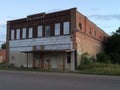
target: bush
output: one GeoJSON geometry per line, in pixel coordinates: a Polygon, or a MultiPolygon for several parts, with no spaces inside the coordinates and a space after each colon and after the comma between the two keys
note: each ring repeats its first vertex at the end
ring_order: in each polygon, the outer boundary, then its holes
{"type": "Polygon", "coordinates": [[[109,56],[108,56],[104,53],[100,53],[96,55],[97,57],[97,61],[101,63],[107,63],[105,64],[111,63],[111,60],[109,56]]]}
{"type": "Polygon", "coordinates": [[[90,64],[92,62],[91,58],[88,53],[83,53],[81,56],[81,65],[84,64],[90,64]]]}
{"type": "Polygon", "coordinates": [[[113,64],[120,64],[120,54],[116,53],[111,53],[110,56],[111,60],[113,64]]]}
{"type": "Polygon", "coordinates": [[[12,62],[11,64],[9,64],[8,68],[12,69],[16,67],[15,66],[12,62]]]}
{"type": "Polygon", "coordinates": [[[98,63],[92,63],[88,65],[80,65],[78,68],[78,70],[88,70],[101,71],[107,71],[116,72],[120,72],[120,65],[112,64],[98,63]]]}

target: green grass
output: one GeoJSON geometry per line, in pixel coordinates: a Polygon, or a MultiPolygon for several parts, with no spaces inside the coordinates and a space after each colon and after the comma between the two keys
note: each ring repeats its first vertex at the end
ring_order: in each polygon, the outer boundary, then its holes
{"type": "Polygon", "coordinates": [[[0,64],[0,70],[10,70],[23,71],[27,71],[42,72],[53,72],[66,73],[70,73],[83,74],[87,74],[102,75],[107,75],[120,76],[120,65],[110,64],[95,63],[91,63],[93,64],[81,65],[77,68],[80,69],[74,72],[75,71],[64,71],[60,70],[62,71],[54,70],[47,70],[39,69],[25,68],[18,68],[8,67],[5,65],[0,64]]]}
{"type": "Polygon", "coordinates": [[[91,64],[85,65],[83,65],[79,66],[79,71],[78,69],[77,73],[80,73],[83,74],[81,73],[86,74],[90,74],[103,75],[111,75],[120,76],[120,65],[110,64],[94,63],[91,64]]]}

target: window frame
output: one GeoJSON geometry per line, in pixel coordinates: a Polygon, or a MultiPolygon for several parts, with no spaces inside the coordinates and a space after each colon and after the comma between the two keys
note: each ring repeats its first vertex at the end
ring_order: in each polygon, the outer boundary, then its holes
{"type": "Polygon", "coordinates": [[[20,38],[20,29],[16,29],[16,39],[19,40],[20,38]]]}
{"type": "Polygon", "coordinates": [[[79,23],[79,29],[82,30],[82,23],[79,23]]]}
{"type": "Polygon", "coordinates": [[[31,27],[29,28],[28,29],[28,38],[33,38],[33,28],[31,27]]]}
{"type": "Polygon", "coordinates": [[[60,35],[61,28],[59,27],[61,27],[61,23],[55,23],[54,26],[55,26],[54,29],[54,34],[55,36],[60,35]]]}
{"type": "Polygon", "coordinates": [[[13,40],[15,39],[15,31],[16,30],[12,29],[10,35],[11,36],[10,39],[13,40]]]}
{"type": "Polygon", "coordinates": [[[90,27],[89,32],[90,36],[92,33],[92,29],[90,27]]]}
{"type": "Polygon", "coordinates": [[[95,38],[97,33],[95,30],[94,33],[95,38]]]}
{"type": "Polygon", "coordinates": [[[68,21],[64,22],[63,23],[63,34],[65,35],[69,35],[70,33],[70,22],[68,21]],[[67,25],[67,26],[66,27],[66,25],[67,25]]]}
{"type": "Polygon", "coordinates": [[[51,26],[50,25],[46,25],[45,28],[45,37],[47,37],[51,36],[51,26]],[[48,33],[49,31],[49,35],[48,33]],[[49,28],[49,29],[48,30],[48,28],[49,28]]]}
{"type": "Polygon", "coordinates": [[[71,62],[71,53],[69,51],[67,54],[67,64],[70,64],[71,62]]]}
{"type": "Polygon", "coordinates": [[[22,39],[26,39],[26,38],[27,34],[26,36],[27,30],[27,28],[22,28],[22,39]]]}
{"type": "Polygon", "coordinates": [[[38,25],[37,28],[37,37],[43,37],[43,26],[42,25],[38,25]],[[40,27],[41,27],[41,28],[40,29],[40,27]]]}

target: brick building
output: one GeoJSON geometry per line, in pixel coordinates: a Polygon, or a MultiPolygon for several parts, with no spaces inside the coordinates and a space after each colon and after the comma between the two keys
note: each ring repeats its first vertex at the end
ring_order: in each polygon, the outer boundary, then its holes
{"type": "Polygon", "coordinates": [[[0,63],[5,63],[6,61],[6,50],[4,49],[0,49],[0,63]]]}
{"type": "Polygon", "coordinates": [[[72,8],[67,10],[50,13],[42,13],[26,16],[28,17],[16,20],[8,21],[7,24],[7,61],[10,65],[12,62],[15,66],[19,67],[22,65],[26,67],[35,67],[45,69],[50,69],[69,70],[75,70],[80,63],[80,55],[85,52],[88,52],[90,55],[95,57],[97,53],[101,52],[102,48],[102,41],[107,35],[107,34],[93,23],[86,17],[76,10],[76,8],[72,8]]]}

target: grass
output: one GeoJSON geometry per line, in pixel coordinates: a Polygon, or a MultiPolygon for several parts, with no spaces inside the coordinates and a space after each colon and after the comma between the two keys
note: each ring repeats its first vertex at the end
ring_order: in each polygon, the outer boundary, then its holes
{"type": "Polygon", "coordinates": [[[82,73],[85,74],[89,74],[102,75],[109,75],[120,76],[120,65],[113,64],[109,64],[95,63],[91,63],[93,64],[83,65],[79,66],[79,70],[76,72],[82,74],[82,73]]]}
{"type": "Polygon", "coordinates": [[[25,67],[19,68],[15,67],[12,65],[7,66],[4,64],[0,64],[0,70],[8,70],[21,71],[26,71],[39,72],[57,72],[64,73],[69,71],[57,70],[52,70],[44,69],[40,69],[26,68],[25,67]]]}
{"type": "Polygon", "coordinates": [[[11,66],[12,67],[7,67],[6,65],[0,64],[0,70],[10,70],[23,71],[27,71],[42,72],[53,72],[66,73],[70,73],[83,74],[87,74],[102,75],[107,75],[120,76],[120,65],[110,64],[95,63],[91,63],[93,64],[81,65],[79,66],[77,71],[73,72],[75,71],[64,71],[60,70],[62,71],[54,70],[47,70],[39,69],[25,68],[15,68],[11,66]]]}

